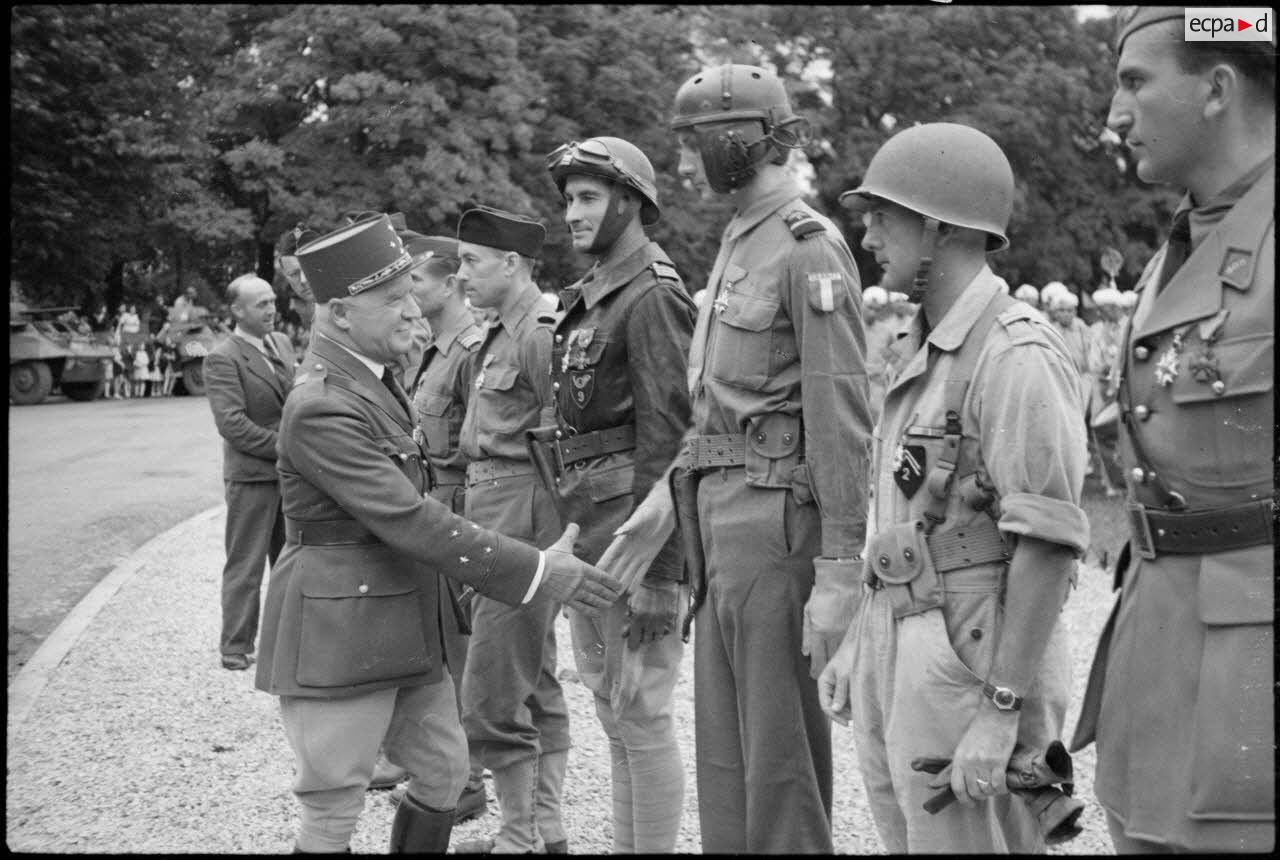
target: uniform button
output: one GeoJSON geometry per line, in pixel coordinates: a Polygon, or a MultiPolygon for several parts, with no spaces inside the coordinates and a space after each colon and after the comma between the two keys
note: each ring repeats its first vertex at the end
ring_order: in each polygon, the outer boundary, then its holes
{"type": "Polygon", "coordinates": [[[1151,351],[1146,347],[1140,345],[1135,347],[1134,353],[1135,358],[1140,361],[1144,361],[1148,359],[1151,351]]]}
{"type": "Polygon", "coordinates": [[[552,387],[554,391],[559,391],[561,386],[559,382],[557,380],[555,383],[554,381],[552,387]]]}
{"type": "Polygon", "coordinates": [[[315,364],[314,369],[318,371],[323,370],[323,365],[321,364],[315,364]]]}
{"type": "Polygon", "coordinates": [[[563,435],[561,431],[557,430],[556,430],[553,436],[557,439],[561,439],[563,435]]]}
{"type": "Polygon", "coordinates": [[[564,339],[563,334],[556,334],[554,339],[556,343],[562,343],[564,339]]]}
{"type": "Polygon", "coordinates": [[[364,594],[368,592],[369,588],[367,584],[361,584],[358,588],[358,593],[364,594]]]}
{"type": "Polygon", "coordinates": [[[789,433],[784,433],[783,440],[784,444],[790,444],[793,438],[793,434],[789,433]]]}
{"type": "Polygon", "coordinates": [[[912,550],[906,547],[903,551],[903,556],[905,560],[909,563],[914,560],[914,554],[912,550]]]}
{"type": "Polygon", "coordinates": [[[767,437],[764,432],[760,432],[755,435],[755,440],[760,443],[764,443],[767,437]]]}
{"type": "Polygon", "coordinates": [[[972,628],[970,632],[971,638],[976,641],[981,639],[983,635],[983,631],[979,628],[972,628]]]}
{"type": "Polygon", "coordinates": [[[889,568],[891,561],[887,555],[882,555],[877,558],[879,564],[882,568],[886,570],[889,568]]]}
{"type": "Polygon", "coordinates": [[[1136,467],[1131,470],[1131,478],[1138,483],[1142,483],[1146,477],[1145,471],[1141,467],[1136,467]]]}
{"type": "Polygon", "coordinates": [[[1215,395],[1222,395],[1225,391],[1225,383],[1221,380],[1216,380],[1212,383],[1211,387],[1215,395]]]}
{"type": "Polygon", "coordinates": [[[1133,412],[1136,418],[1141,421],[1146,421],[1150,416],[1150,409],[1146,406],[1141,404],[1134,407],[1133,412]]]}

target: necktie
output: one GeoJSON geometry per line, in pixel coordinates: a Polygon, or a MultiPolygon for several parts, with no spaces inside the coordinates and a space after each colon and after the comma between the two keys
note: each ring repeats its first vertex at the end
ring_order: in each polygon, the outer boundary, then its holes
{"type": "Polygon", "coordinates": [[[411,416],[412,414],[407,396],[399,382],[397,381],[391,368],[388,366],[384,368],[381,380],[384,385],[393,395],[405,410],[406,415],[411,416]]]}
{"type": "Polygon", "coordinates": [[[1165,287],[1188,257],[1190,248],[1190,209],[1180,211],[1174,219],[1167,245],[1166,256],[1162,266],[1157,288],[1157,294],[1165,287]]]}
{"type": "Polygon", "coordinates": [[[265,354],[276,373],[279,378],[285,381],[290,380],[290,374],[283,361],[269,337],[264,337],[263,341],[265,354]]]}

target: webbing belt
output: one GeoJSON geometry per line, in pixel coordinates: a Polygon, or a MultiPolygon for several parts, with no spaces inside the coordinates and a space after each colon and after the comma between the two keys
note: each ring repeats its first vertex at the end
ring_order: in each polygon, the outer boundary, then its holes
{"type": "Polygon", "coordinates": [[[738,433],[714,435],[695,436],[685,440],[683,452],[691,469],[700,470],[731,467],[745,465],[746,437],[738,433]]]}

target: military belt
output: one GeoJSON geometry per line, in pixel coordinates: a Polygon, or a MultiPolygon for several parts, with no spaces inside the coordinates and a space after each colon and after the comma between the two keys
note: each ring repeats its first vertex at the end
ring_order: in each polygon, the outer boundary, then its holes
{"type": "Polygon", "coordinates": [[[449,486],[465,486],[467,479],[467,474],[465,470],[461,469],[451,469],[432,466],[431,473],[436,487],[449,486]]]}
{"type": "Polygon", "coordinates": [[[466,474],[466,481],[468,487],[487,481],[502,478],[537,474],[530,461],[504,458],[489,458],[468,463],[466,474]]]}
{"type": "MultiPolygon", "coordinates": [[[[925,539],[933,569],[940,574],[961,570],[984,564],[1008,562],[1010,556],[1007,546],[994,522],[987,517],[967,525],[946,531],[930,533],[925,539]]],[[[878,565],[888,569],[890,561],[886,556],[870,558],[866,579],[873,589],[879,589],[887,584],[874,572],[878,565]]]]}
{"type": "Polygon", "coordinates": [[[365,545],[381,543],[379,538],[355,520],[303,521],[285,518],[286,539],[289,543],[314,546],[365,545]]]}
{"type": "Polygon", "coordinates": [[[720,435],[704,435],[692,437],[685,441],[683,452],[691,469],[702,470],[740,466],[745,465],[746,441],[742,434],[722,434],[720,435]]]}
{"type": "Polygon", "coordinates": [[[613,453],[631,450],[635,448],[635,431],[633,426],[629,424],[570,436],[555,440],[554,447],[559,469],[562,473],[572,464],[613,453]]]}
{"type": "Polygon", "coordinates": [[[1163,554],[1182,554],[1199,555],[1274,543],[1273,502],[1269,498],[1257,501],[1193,513],[1160,511],[1131,502],[1127,506],[1134,548],[1147,560],[1163,554]]]}

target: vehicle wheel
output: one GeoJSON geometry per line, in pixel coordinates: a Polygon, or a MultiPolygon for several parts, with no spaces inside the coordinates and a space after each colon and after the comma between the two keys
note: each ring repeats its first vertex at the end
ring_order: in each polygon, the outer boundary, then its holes
{"type": "Polygon", "coordinates": [[[70,399],[83,402],[95,400],[102,394],[104,384],[102,380],[92,382],[65,383],[60,386],[62,393],[70,399]]]}
{"type": "Polygon", "coordinates": [[[9,396],[15,404],[24,405],[38,404],[46,399],[52,388],[52,372],[47,363],[40,361],[25,361],[11,367],[9,396]]]}
{"type": "Polygon", "coordinates": [[[182,382],[187,393],[194,396],[203,396],[206,390],[203,375],[203,365],[202,360],[190,361],[183,366],[182,382]]]}

